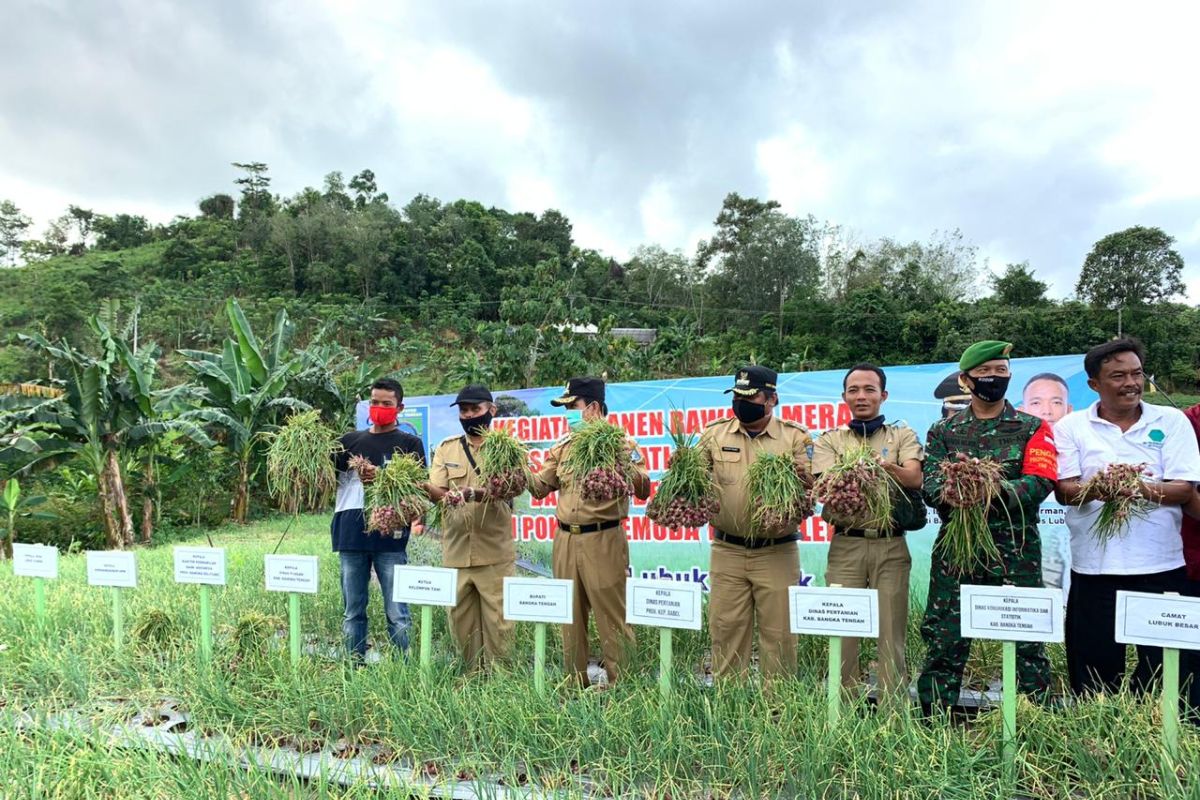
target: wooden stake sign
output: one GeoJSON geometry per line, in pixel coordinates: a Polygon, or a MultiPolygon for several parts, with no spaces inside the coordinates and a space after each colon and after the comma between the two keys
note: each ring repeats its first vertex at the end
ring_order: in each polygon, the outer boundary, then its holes
{"type": "Polygon", "coordinates": [[[961,590],[961,635],[965,638],[1002,640],[1002,713],[1003,731],[1002,750],[1006,773],[1010,778],[1014,776],[1016,740],[1016,642],[1062,642],[1064,637],[1062,590],[1058,589],[994,586],[962,585],[961,590]]]}
{"type": "Polygon", "coordinates": [[[432,606],[454,607],[457,603],[457,569],[416,566],[396,566],[394,570],[393,589],[393,600],[419,606],[421,610],[420,653],[420,666],[427,671],[432,664],[432,606]]]}
{"type": "Polygon", "coordinates": [[[667,700],[671,693],[673,662],[672,629],[700,630],[702,625],[702,590],[699,584],[659,579],[627,579],[626,584],[626,621],[631,624],[659,627],[660,649],[660,695],[667,700]]]}
{"type": "Polygon", "coordinates": [[[514,577],[505,577],[503,581],[503,611],[505,620],[535,623],[535,662],[534,681],[536,692],[545,695],[546,624],[571,624],[573,620],[573,604],[574,586],[572,580],[514,577]]]}
{"type": "Polygon", "coordinates": [[[265,582],[267,591],[284,592],[288,593],[289,647],[290,661],[294,667],[299,663],[301,651],[300,616],[299,602],[301,593],[316,594],[318,590],[318,577],[319,561],[316,556],[266,554],[264,558],[265,572],[265,582]]]}
{"type": "Polygon", "coordinates": [[[842,652],[842,637],[877,638],[879,634],[879,614],[878,591],[874,589],[846,588],[833,585],[829,587],[789,586],[790,631],[794,634],[827,636],[829,644],[829,660],[827,682],[827,703],[830,725],[836,725],[840,719],[842,652]]]}

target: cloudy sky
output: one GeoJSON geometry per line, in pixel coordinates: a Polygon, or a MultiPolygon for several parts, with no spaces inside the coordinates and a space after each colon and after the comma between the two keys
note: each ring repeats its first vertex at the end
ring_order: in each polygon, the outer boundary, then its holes
{"type": "Polygon", "coordinates": [[[1200,118],[1194,38],[1200,27],[1200,3],[905,2],[896,4],[743,2],[389,2],[80,0],[36,0],[7,5],[0,63],[0,194],[43,223],[73,203],[108,213],[134,211],[159,222],[193,210],[199,197],[233,188],[232,160],[268,162],[276,191],[289,194],[337,169],[349,176],[368,166],[395,202],[423,192],[446,200],[464,197],[515,210],[560,209],[574,221],[577,242],[622,258],[642,242],[692,251],[729,191],[779,200],[787,211],[837,222],[861,238],[923,239],[957,227],[996,267],[1026,258],[1059,297],[1071,293],[1082,259],[1097,238],[1133,224],[1157,225],[1175,237],[1188,266],[1189,301],[1200,302],[1200,118]]]}

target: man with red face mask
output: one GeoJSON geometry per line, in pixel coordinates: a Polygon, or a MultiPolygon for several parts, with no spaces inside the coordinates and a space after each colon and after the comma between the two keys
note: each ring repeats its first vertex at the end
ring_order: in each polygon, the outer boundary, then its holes
{"type": "Polygon", "coordinates": [[[373,481],[377,468],[384,466],[393,456],[412,454],[426,464],[421,439],[397,430],[397,415],[403,408],[403,389],[397,381],[385,378],[376,381],[371,388],[369,414],[371,425],[367,430],[353,431],[341,437],[342,451],[335,456],[338,479],[335,513],[331,525],[332,548],[340,556],[341,582],[345,611],[343,630],[347,649],[353,659],[363,659],[367,649],[367,611],[370,574],[373,568],[381,586],[389,639],[401,652],[407,651],[410,617],[407,605],[392,600],[394,566],[407,564],[406,549],[410,531],[406,528],[393,536],[367,531],[364,516],[364,484],[373,481]],[[360,470],[350,469],[349,459],[361,455],[371,465],[360,470]]]}

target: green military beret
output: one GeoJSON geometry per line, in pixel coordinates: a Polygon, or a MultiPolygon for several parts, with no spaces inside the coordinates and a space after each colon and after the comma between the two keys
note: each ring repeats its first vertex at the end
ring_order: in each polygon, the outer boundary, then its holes
{"type": "Polygon", "coordinates": [[[1007,342],[991,340],[976,342],[968,347],[963,353],[959,363],[959,370],[966,372],[990,360],[1003,358],[1008,359],[1010,355],[1013,345],[1007,342]]]}

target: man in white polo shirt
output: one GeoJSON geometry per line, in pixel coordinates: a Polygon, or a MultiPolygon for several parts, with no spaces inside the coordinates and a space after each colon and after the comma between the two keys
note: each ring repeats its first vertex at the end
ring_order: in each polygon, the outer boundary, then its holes
{"type": "MultiPolygon", "coordinates": [[[[1187,419],[1176,409],[1142,402],[1144,379],[1142,345],[1131,339],[1118,339],[1092,348],[1083,359],[1089,385],[1101,398],[1090,407],[1067,415],[1054,426],[1060,472],[1055,495],[1064,507],[1071,540],[1072,570],[1066,622],[1066,643],[1069,679],[1074,693],[1118,690],[1125,670],[1125,646],[1114,641],[1115,596],[1117,591],[1188,592],[1180,531],[1183,504],[1188,504],[1200,479],[1200,449],[1187,419]],[[1111,463],[1145,464],[1140,493],[1145,503],[1144,513],[1133,517],[1124,531],[1101,544],[1093,531],[1103,503],[1092,499],[1080,504],[1082,483],[1111,463]]],[[[1132,680],[1135,690],[1148,691],[1162,662],[1162,649],[1137,646],[1137,664],[1132,680]]],[[[1193,658],[1186,655],[1182,677],[1190,677],[1193,658]]],[[[1194,708],[1200,695],[1193,680],[1190,697],[1194,708]]]]}

